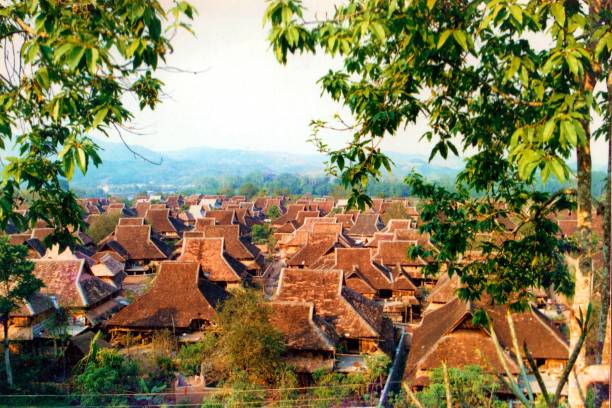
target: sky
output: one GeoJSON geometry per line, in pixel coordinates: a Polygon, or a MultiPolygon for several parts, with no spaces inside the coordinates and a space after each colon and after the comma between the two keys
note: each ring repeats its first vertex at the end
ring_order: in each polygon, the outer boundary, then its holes
{"type": "MultiPolygon", "coordinates": [[[[340,106],[321,93],[317,80],[339,62],[322,55],[290,56],[286,67],[278,63],[266,40],[267,30],[262,23],[262,17],[267,5],[265,0],[193,0],[198,13],[192,24],[195,35],[181,31],[173,40],[174,51],[167,59],[167,65],[189,71],[203,71],[197,74],[186,73],[158,72],[165,84],[164,90],[167,96],[154,112],[147,110],[140,112],[135,104],[129,103],[136,113],[133,125],[143,135],[126,135],[128,142],[160,151],[175,150],[202,146],[307,153],[315,153],[315,147],[307,141],[311,133],[310,121],[314,119],[331,120],[336,111],[347,117],[340,106]]],[[[429,154],[432,146],[417,139],[426,129],[425,121],[420,121],[384,141],[383,149],[390,152],[429,154]]],[[[330,11],[334,4],[329,0],[305,0],[304,4],[311,13],[323,14],[330,11]]],[[[593,146],[593,162],[602,166],[607,160],[607,147],[601,142],[593,146]]],[[[331,146],[340,146],[347,136],[345,132],[329,132],[322,135],[331,146]]]]}

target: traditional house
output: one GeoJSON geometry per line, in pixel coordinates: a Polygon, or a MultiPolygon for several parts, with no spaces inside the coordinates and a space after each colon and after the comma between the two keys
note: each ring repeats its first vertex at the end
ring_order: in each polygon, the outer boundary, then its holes
{"type": "Polygon", "coordinates": [[[334,255],[334,250],[337,248],[345,247],[345,244],[339,240],[339,235],[334,233],[330,234],[322,233],[307,233],[305,245],[285,261],[287,266],[292,267],[315,268],[323,262],[325,258],[332,258],[334,255]]]}
{"type": "Polygon", "coordinates": [[[409,279],[417,286],[425,285],[428,286],[433,286],[433,280],[426,277],[423,273],[423,268],[428,264],[420,257],[413,259],[408,256],[409,249],[417,244],[417,241],[401,240],[380,241],[379,239],[377,252],[374,254],[373,259],[391,270],[395,280],[399,280],[404,275],[409,279]]]}
{"type": "Polygon", "coordinates": [[[123,307],[123,303],[115,298],[119,292],[117,288],[101,280],[92,273],[87,263],[82,259],[55,260],[51,259],[33,260],[34,264],[33,274],[44,283],[44,287],[40,289],[40,293],[49,297],[54,304],[66,310],[70,316],[68,324],[68,332],[75,335],[89,327],[97,325],[114,312],[123,307]]]}
{"type": "Polygon", "coordinates": [[[273,300],[280,301],[303,302],[313,302],[315,314],[331,323],[339,337],[340,348],[348,353],[371,353],[378,350],[389,351],[393,349],[393,329],[390,321],[383,317],[383,310],[382,306],[347,287],[343,286],[343,272],[338,270],[322,270],[286,268],[281,271],[277,290],[273,300]]]}
{"type": "Polygon", "coordinates": [[[112,335],[114,341],[118,341],[122,333],[131,332],[150,333],[157,330],[168,329],[174,333],[181,334],[202,331],[209,325],[219,304],[228,296],[223,289],[204,278],[198,262],[189,262],[165,261],[161,263],[157,276],[151,289],[121,311],[113,316],[106,324],[112,335]]]}
{"type": "MultiPolygon", "coordinates": [[[[421,325],[415,330],[404,376],[405,381],[412,387],[417,389],[426,386],[429,382],[429,373],[435,368],[440,367],[443,362],[449,366],[459,368],[468,365],[479,365],[493,374],[506,375],[496,351],[495,346],[488,329],[473,324],[473,317],[477,308],[481,307],[485,309],[492,321],[495,332],[504,351],[504,358],[513,375],[520,371],[512,352],[513,348],[509,327],[506,318],[506,308],[502,306],[479,305],[456,298],[445,305],[425,314],[421,325]]],[[[526,344],[540,368],[540,372],[553,378],[561,374],[568,359],[568,344],[562,334],[535,308],[526,312],[512,314],[519,345],[526,344]]]]}
{"type": "Polygon", "coordinates": [[[186,228],[178,219],[170,216],[170,209],[167,208],[159,209],[150,208],[147,212],[145,217],[147,222],[151,225],[154,232],[167,239],[174,239],[179,238],[182,233],[186,228]]]}
{"type": "Polygon", "coordinates": [[[171,253],[171,249],[153,235],[151,233],[151,225],[117,225],[113,234],[103,240],[100,244],[100,251],[111,251],[115,252],[125,260],[126,264],[125,271],[129,274],[151,272],[151,264],[167,259],[171,253]]]}
{"type": "Polygon", "coordinates": [[[384,308],[385,315],[395,322],[411,322],[420,312],[420,303],[416,296],[417,288],[406,275],[393,276],[389,270],[382,265],[372,261],[370,248],[337,248],[335,253],[336,257],[335,264],[330,268],[343,270],[346,285],[370,299],[381,300],[384,308]]]}
{"type": "Polygon", "coordinates": [[[270,323],[283,334],[286,344],[284,360],[299,373],[312,373],[319,369],[333,370],[338,336],[331,324],[321,317],[314,314],[314,304],[306,302],[276,301],[271,303],[272,312],[270,316],[270,323]]]}
{"type": "Polygon", "coordinates": [[[362,212],[357,215],[354,225],[349,229],[347,235],[356,240],[356,241],[366,243],[371,240],[375,233],[381,231],[384,227],[384,226],[378,213],[362,212]]]}
{"type": "MultiPolygon", "coordinates": [[[[49,297],[40,293],[36,293],[29,297],[28,300],[9,313],[8,336],[9,340],[14,341],[30,341],[44,336],[48,328],[52,327],[55,314],[57,309],[54,307],[53,303],[49,297]]],[[[4,340],[4,331],[0,329],[0,340],[4,340]]],[[[4,289],[0,288],[0,293],[3,293],[4,289]]]]}
{"type": "Polygon", "coordinates": [[[305,204],[291,204],[287,207],[287,211],[279,217],[273,220],[271,224],[275,228],[281,227],[285,224],[293,221],[297,221],[297,217],[299,212],[305,210],[305,204]]]}
{"type": "Polygon", "coordinates": [[[216,225],[230,225],[237,224],[236,214],[235,210],[208,210],[204,212],[206,218],[211,218],[215,219],[216,225]]]}
{"type": "Polygon", "coordinates": [[[224,287],[236,287],[241,285],[246,277],[247,273],[243,265],[229,255],[224,250],[224,238],[195,238],[187,237],[183,239],[183,244],[179,261],[198,262],[205,277],[210,281],[224,287]]]}
{"type": "Polygon", "coordinates": [[[258,248],[253,245],[247,240],[239,238],[239,225],[215,225],[211,226],[204,226],[202,230],[204,237],[215,238],[224,238],[224,249],[226,253],[243,264],[245,268],[251,275],[258,276],[263,272],[264,262],[263,256],[258,248]]]}

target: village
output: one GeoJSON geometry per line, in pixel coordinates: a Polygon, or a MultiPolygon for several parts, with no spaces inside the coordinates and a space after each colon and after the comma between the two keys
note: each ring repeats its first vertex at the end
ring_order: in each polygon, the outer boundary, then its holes
{"type": "MultiPolygon", "coordinates": [[[[360,405],[391,405],[403,388],[419,393],[432,383],[432,375],[443,366],[452,369],[479,367],[483,375],[519,377],[522,365],[516,358],[513,340],[527,345],[545,383],[554,389],[567,364],[570,352],[567,334],[569,301],[545,288],[533,288],[528,310],[513,314],[513,328],[506,318],[507,307],[486,301],[459,300],[460,277],[442,273],[435,277],[423,272],[429,258],[408,256],[414,246],[436,251],[436,244],[422,231],[418,204],[410,198],[373,199],[372,206],[362,211],[346,208],[347,200],[328,197],[258,197],[207,195],[137,196],[130,204],[115,198],[79,198],[87,230],[74,233],[79,245],[60,250],[57,245],[47,246],[44,239],[54,230],[43,222],[28,231],[7,231],[11,245],[26,245],[34,274],[44,286],[9,316],[8,332],[12,354],[56,355],[60,338],[63,359],[76,366],[90,355],[93,349],[114,349],[127,356],[151,353],[162,336],[171,344],[165,352],[171,365],[157,403],[187,401],[198,406],[224,388],[205,357],[199,356],[190,370],[180,370],[181,350],[202,342],[215,329],[217,312],[227,300],[245,291],[257,292],[269,310],[269,323],[283,338],[282,360],[295,374],[296,401],[326,372],[344,378],[360,374],[372,379],[372,358],[378,358],[380,373],[361,391],[329,399],[328,407],[348,398],[360,405]],[[497,334],[472,322],[478,309],[487,311],[497,334]],[[105,222],[108,234],[95,240],[86,233],[105,222]]],[[[561,235],[573,236],[577,221],[571,210],[556,216],[561,235]]],[[[500,221],[500,235],[510,236],[516,226],[508,218],[500,221]]],[[[497,400],[513,401],[511,391],[499,386],[493,391],[497,400]]],[[[464,254],[466,259],[479,259],[478,247],[464,254]]],[[[54,381],[71,383],[70,366],[63,377],[54,381]]],[[[266,394],[261,404],[272,403],[280,397],[266,394]]],[[[539,390],[533,371],[528,376],[532,389],[539,390]]],[[[136,392],[128,402],[134,404],[136,392]]]]}

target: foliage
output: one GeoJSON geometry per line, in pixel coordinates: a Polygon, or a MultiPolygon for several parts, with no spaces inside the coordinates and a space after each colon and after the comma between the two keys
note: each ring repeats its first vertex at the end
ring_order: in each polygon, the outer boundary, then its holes
{"type": "Polygon", "coordinates": [[[137,391],[139,386],[138,377],[138,367],[135,362],[124,357],[116,351],[111,349],[103,349],[95,353],[89,357],[84,365],[83,370],[75,376],[75,384],[78,391],[82,396],[80,401],[82,405],[88,406],[115,405],[126,405],[128,399],[124,396],[110,396],[107,394],[122,394],[132,391],[137,391]]]}
{"type": "Polygon", "coordinates": [[[65,245],[73,242],[72,232],[82,226],[81,212],[73,193],[63,188],[64,179],[72,179],[76,167],[84,174],[90,165],[100,165],[99,148],[87,135],[96,132],[118,131],[131,119],[132,114],[123,103],[128,95],[134,97],[141,109],[154,107],[159,103],[162,84],[153,74],[172,49],[168,32],[185,26],[184,17],[192,18],[194,10],[187,2],[177,1],[166,11],[157,0],[128,0],[80,3],[56,1],[23,0],[10,2],[1,10],[0,36],[4,39],[3,48],[17,50],[7,53],[0,77],[0,148],[10,148],[16,155],[5,158],[0,197],[0,226],[5,227],[10,220],[17,225],[32,225],[41,218],[57,229],[49,240],[65,245]],[[21,201],[20,188],[37,193],[24,217],[12,210],[21,201]],[[161,24],[168,24],[165,31],[161,24]]]}
{"type": "Polygon", "coordinates": [[[376,353],[376,354],[365,356],[365,362],[367,369],[367,374],[366,379],[368,383],[372,383],[376,381],[379,381],[384,378],[387,374],[390,366],[392,362],[390,357],[384,353],[376,353]]]}
{"type": "MultiPolygon", "coordinates": [[[[459,407],[501,407],[505,405],[498,400],[495,393],[501,388],[495,377],[485,372],[478,366],[466,366],[463,368],[449,368],[448,370],[452,401],[458,404],[459,407]]],[[[430,385],[416,395],[424,407],[436,407],[445,406],[446,402],[446,397],[444,381],[444,376],[442,368],[437,368],[432,371],[430,378],[430,385]]]]}
{"type": "Polygon", "coordinates": [[[312,395],[315,406],[322,407],[334,406],[343,402],[353,396],[362,396],[365,392],[367,381],[365,377],[359,373],[352,373],[347,375],[340,373],[321,369],[312,373],[314,384],[313,383],[312,395]]]}
{"type": "Polygon", "coordinates": [[[245,196],[247,200],[249,200],[255,196],[258,192],[259,191],[259,187],[252,183],[248,182],[243,184],[242,184],[238,190],[238,194],[240,195],[244,195],[245,196]]]}
{"type": "Polygon", "coordinates": [[[437,250],[414,246],[409,251],[409,256],[432,256],[432,261],[423,269],[426,274],[437,275],[443,266],[449,275],[458,274],[463,285],[457,294],[464,299],[475,300],[486,294],[493,301],[510,305],[513,310],[525,309],[531,299],[530,288],[551,287],[559,293],[573,294],[573,280],[564,259],[564,254],[573,247],[572,242],[559,237],[559,226],[550,215],[557,211],[573,207],[572,199],[562,192],[551,194],[533,191],[526,185],[510,178],[489,187],[486,197],[474,198],[459,184],[456,192],[450,192],[434,184],[427,183],[419,175],[411,175],[407,181],[421,201],[420,215],[422,222],[420,230],[429,234],[437,250]],[[473,258],[463,256],[477,250],[479,257],[473,258]],[[506,229],[509,222],[512,229],[506,229]]]}
{"type": "Polygon", "coordinates": [[[278,206],[274,205],[273,205],[269,207],[266,213],[266,216],[271,219],[275,219],[281,216],[281,212],[278,206]]]}
{"type": "MultiPolygon", "coordinates": [[[[253,225],[251,232],[252,238],[252,243],[260,244],[268,242],[273,232],[268,222],[264,224],[257,224],[253,225]]],[[[272,207],[279,208],[274,206],[272,207]]]]}
{"type": "Polygon", "coordinates": [[[177,356],[179,372],[183,375],[190,376],[199,374],[203,356],[203,342],[195,342],[197,343],[184,344],[179,350],[177,356]]]}
{"type": "Polygon", "coordinates": [[[408,213],[405,206],[403,202],[394,202],[385,212],[381,218],[386,225],[391,219],[409,219],[408,213]]]}
{"type": "Polygon", "coordinates": [[[255,384],[270,384],[274,383],[277,370],[282,366],[281,356],[284,350],[284,337],[269,323],[270,306],[265,302],[261,293],[252,289],[241,289],[235,291],[222,305],[215,318],[212,332],[216,337],[216,341],[211,358],[215,369],[222,377],[231,381],[236,375],[242,376],[244,372],[249,382],[255,384]]]}
{"type": "MultiPolygon", "coordinates": [[[[532,188],[536,176],[545,181],[552,175],[563,182],[571,175],[565,160],[586,141],[591,111],[607,113],[607,94],[594,95],[592,89],[606,77],[609,60],[612,43],[609,9],[584,6],[581,2],[502,1],[496,0],[462,1],[348,0],[323,19],[307,22],[300,0],[272,0],[263,18],[270,26],[269,40],[279,62],[285,63],[290,52],[321,52],[341,58],[342,67],[331,70],[319,80],[324,92],[347,108],[355,122],[349,123],[337,115],[340,127],[354,134],[345,147],[332,151],[316,133],[322,128],[339,127],[315,120],[313,140],[320,150],[329,154],[328,173],[338,176],[344,186],[351,189],[349,204],[365,207],[371,202],[366,190],[370,179],[377,179],[393,165],[379,147],[381,140],[424,115],[430,128],[420,136],[435,143],[430,156],[456,154],[462,149],[466,155],[465,168],[456,181],[457,196],[439,189],[422,188],[416,194],[436,205],[435,201],[445,195],[446,211],[428,211],[431,223],[421,228],[429,233],[448,229],[449,235],[436,234],[435,240],[441,247],[433,266],[453,265],[459,252],[469,249],[469,242],[495,235],[472,249],[483,250],[486,258],[479,267],[473,263],[449,272],[459,274],[467,288],[459,294],[471,300],[486,292],[496,301],[510,302],[513,307],[525,306],[531,286],[551,286],[563,293],[572,292],[569,271],[559,262],[567,245],[556,238],[556,228],[544,219],[558,203],[567,201],[563,194],[549,196],[532,188]],[[525,229],[510,232],[520,238],[514,242],[499,239],[499,214],[520,215],[523,205],[528,211],[525,229]],[[483,200],[468,200],[467,191],[483,200]],[[459,219],[466,227],[464,232],[458,231],[459,219]],[[442,216],[451,216],[448,224],[442,216]]],[[[413,189],[426,184],[413,178],[408,182],[413,189]]],[[[579,196],[591,196],[585,193],[583,176],[579,196]]],[[[606,134],[606,121],[596,134],[606,134]]]]}
{"type": "Polygon", "coordinates": [[[103,239],[105,238],[114,231],[116,227],[121,214],[117,213],[104,213],[92,218],[86,231],[87,235],[91,237],[93,241],[97,244],[103,239]]]}
{"type": "Polygon", "coordinates": [[[10,244],[8,237],[4,236],[0,238],[0,287],[2,287],[2,291],[0,291],[0,321],[3,326],[3,345],[4,359],[9,363],[5,365],[5,371],[8,385],[13,386],[13,379],[10,361],[9,339],[8,335],[9,317],[10,313],[22,305],[43,286],[43,282],[38,279],[32,272],[34,267],[33,263],[27,259],[27,248],[22,245],[14,245],[10,244]]]}
{"type": "MultiPolygon", "coordinates": [[[[415,122],[421,113],[428,120],[429,128],[421,137],[436,142],[430,156],[440,154],[445,159],[450,152],[458,154],[457,145],[476,149],[471,160],[499,158],[507,164],[500,167],[484,167],[504,176],[511,174],[528,180],[538,168],[544,181],[552,174],[561,180],[568,179],[569,172],[564,160],[586,136],[581,121],[590,119],[589,109],[600,110],[607,101],[603,98],[598,101],[588,89],[583,89],[584,77],[598,73],[593,67],[596,58],[607,63],[612,45],[608,14],[602,6],[600,14],[586,18],[587,7],[578,7],[579,2],[542,2],[534,0],[524,2],[491,0],[446,2],[433,0],[405,1],[349,0],[340,5],[326,18],[307,22],[300,0],[271,1],[263,20],[270,25],[269,40],[279,62],[286,63],[288,54],[300,52],[321,52],[341,58],[342,67],[331,70],[319,80],[324,92],[347,107],[355,121],[352,125],[337,117],[343,128],[354,135],[345,148],[332,151],[317,135],[318,129],[332,127],[323,121],[314,121],[314,140],[320,149],[330,154],[330,173],[338,175],[345,186],[352,189],[352,204],[367,205],[371,201],[364,191],[370,178],[380,178],[383,169],[389,171],[392,164],[379,147],[380,140],[406,124],[415,122]],[[581,35],[586,31],[595,35],[581,35]]],[[[595,80],[604,80],[606,73],[604,69],[595,80]]]]}

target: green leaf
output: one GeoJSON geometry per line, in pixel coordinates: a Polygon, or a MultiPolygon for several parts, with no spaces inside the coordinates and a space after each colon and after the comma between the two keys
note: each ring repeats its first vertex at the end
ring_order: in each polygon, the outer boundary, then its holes
{"type": "Polygon", "coordinates": [[[87,170],[87,161],[86,154],[83,148],[78,148],[77,150],[78,164],[80,169],[83,174],[86,174],[87,170]]]}
{"type": "Polygon", "coordinates": [[[468,49],[467,40],[466,36],[464,32],[460,30],[454,30],[452,33],[455,40],[466,52],[468,49]]]}
{"type": "Polygon", "coordinates": [[[453,32],[453,30],[445,30],[440,36],[437,44],[437,48],[440,49],[444,44],[449,37],[453,32]]]}
{"type": "Polygon", "coordinates": [[[109,110],[109,108],[108,107],[104,107],[101,109],[95,114],[94,119],[92,125],[93,128],[97,127],[105,118],[109,110]]]}
{"type": "Polygon", "coordinates": [[[566,54],[566,63],[567,63],[570,70],[574,75],[578,75],[580,71],[581,67],[581,63],[573,56],[568,54],[567,56],[566,54]]]}
{"type": "Polygon", "coordinates": [[[565,23],[566,16],[565,14],[565,10],[564,6],[560,3],[554,3],[550,5],[550,10],[555,19],[555,20],[559,26],[563,27],[565,23]]]}
{"type": "Polygon", "coordinates": [[[74,47],[74,45],[70,43],[66,43],[61,46],[55,50],[54,55],[54,62],[58,62],[60,58],[74,47]]]}
{"type": "Polygon", "coordinates": [[[77,68],[86,50],[83,48],[79,46],[74,46],[68,55],[66,62],[70,70],[73,71],[77,68]]]}
{"type": "Polygon", "coordinates": [[[552,119],[548,120],[544,126],[543,131],[543,140],[544,142],[548,142],[551,138],[555,129],[556,125],[555,118],[550,118],[552,119]]]}
{"type": "Polygon", "coordinates": [[[561,127],[567,140],[570,144],[570,145],[575,146],[577,145],[577,134],[573,124],[572,121],[566,120],[561,122],[561,127]]]}
{"type": "Polygon", "coordinates": [[[550,163],[551,168],[553,172],[557,178],[560,182],[564,182],[566,178],[565,173],[565,166],[564,164],[560,162],[558,158],[554,158],[550,163]]]}
{"type": "Polygon", "coordinates": [[[508,7],[512,16],[516,19],[519,24],[522,24],[523,20],[523,15],[521,7],[517,5],[512,4],[508,6],[508,7]]]}
{"type": "Polygon", "coordinates": [[[86,59],[89,72],[93,75],[95,75],[96,70],[97,66],[97,62],[99,55],[99,51],[95,48],[89,48],[88,50],[87,48],[86,59]]]}

